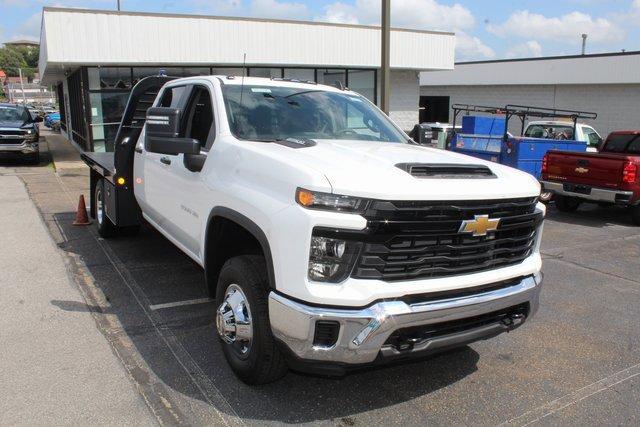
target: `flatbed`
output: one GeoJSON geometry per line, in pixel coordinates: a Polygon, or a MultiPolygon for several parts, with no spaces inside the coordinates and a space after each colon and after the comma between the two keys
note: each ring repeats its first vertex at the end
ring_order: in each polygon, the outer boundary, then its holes
{"type": "Polygon", "coordinates": [[[116,173],[115,164],[115,153],[111,152],[86,152],[81,155],[81,159],[92,169],[113,183],[113,177],[116,173]]]}

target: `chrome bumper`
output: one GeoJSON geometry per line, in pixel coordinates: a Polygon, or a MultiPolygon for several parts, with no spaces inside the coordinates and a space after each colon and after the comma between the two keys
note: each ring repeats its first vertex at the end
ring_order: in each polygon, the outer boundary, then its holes
{"type": "MultiPolygon", "coordinates": [[[[273,292],[269,296],[269,317],[274,336],[288,347],[295,356],[302,360],[349,364],[364,364],[373,362],[378,356],[389,357],[408,354],[384,343],[392,333],[399,329],[475,317],[528,303],[529,307],[528,319],[537,311],[542,280],[542,275],[527,277],[508,287],[461,297],[409,304],[402,301],[382,301],[362,309],[351,309],[312,307],[289,299],[273,292]],[[339,322],[340,328],[336,344],[330,347],[314,347],[315,324],[318,320],[339,322]]],[[[421,341],[411,348],[410,353],[426,353],[490,337],[514,328],[517,322],[510,326],[502,322],[494,322],[470,329],[421,341]]]]}
{"type": "Polygon", "coordinates": [[[24,154],[29,154],[34,153],[39,151],[39,145],[38,141],[25,141],[19,144],[0,144],[0,152],[18,152],[24,154]]]}
{"type": "Polygon", "coordinates": [[[543,188],[548,191],[552,191],[553,193],[598,202],[607,202],[611,203],[622,202],[628,202],[634,194],[630,191],[621,191],[592,187],[590,194],[576,193],[564,190],[563,183],[545,181],[541,181],[543,188]]]}

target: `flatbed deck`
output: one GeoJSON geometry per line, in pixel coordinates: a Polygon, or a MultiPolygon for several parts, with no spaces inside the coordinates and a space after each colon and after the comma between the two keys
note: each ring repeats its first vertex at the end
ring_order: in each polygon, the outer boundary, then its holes
{"type": "Polygon", "coordinates": [[[81,155],[82,159],[87,165],[106,178],[112,181],[115,174],[115,153],[111,152],[86,152],[81,155]]]}

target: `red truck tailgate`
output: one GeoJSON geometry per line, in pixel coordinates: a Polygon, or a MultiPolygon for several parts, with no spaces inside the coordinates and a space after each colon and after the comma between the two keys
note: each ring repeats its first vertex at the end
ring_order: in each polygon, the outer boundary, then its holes
{"type": "Polygon", "coordinates": [[[628,156],[624,154],[600,153],[580,153],[561,151],[549,151],[547,154],[547,173],[546,179],[553,181],[568,182],[576,184],[581,184],[606,188],[618,188],[621,184],[623,169],[628,156]]]}

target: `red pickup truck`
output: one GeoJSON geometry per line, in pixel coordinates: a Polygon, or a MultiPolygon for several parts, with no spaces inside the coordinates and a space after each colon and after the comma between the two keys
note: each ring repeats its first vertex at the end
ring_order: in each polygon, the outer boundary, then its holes
{"type": "Polygon", "coordinates": [[[553,192],[556,206],[561,212],[574,212],[582,202],[590,202],[605,205],[617,205],[629,207],[635,224],[640,226],[640,131],[616,131],[611,133],[601,145],[597,153],[581,153],[561,151],[550,151],[543,157],[541,183],[544,189],[553,192]]]}

